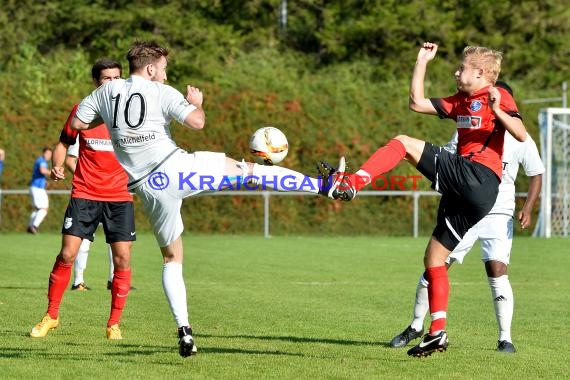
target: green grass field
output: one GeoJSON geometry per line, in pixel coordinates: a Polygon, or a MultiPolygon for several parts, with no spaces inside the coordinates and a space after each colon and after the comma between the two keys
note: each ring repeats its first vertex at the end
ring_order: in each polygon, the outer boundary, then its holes
{"type": "Polygon", "coordinates": [[[29,329],[45,314],[48,277],[60,244],[60,234],[0,234],[0,379],[46,378],[69,379],[96,378],[128,379],[183,378],[218,379],[362,379],[369,378],[434,379],[506,379],[567,378],[570,370],[568,362],[568,331],[570,296],[570,253],[565,239],[515,238],[510,276],[516,297],[513,337],[518,353],[511,355],[496,352],[497,328],[486,278],[477,247],[462,266],[456,265],[450,273],[452,291],[448,317],[449,348],[447,352],[422,359],[408,358],[405,349],[390,349],[387,342],[409,324],[416,284],[422,269],[422,255],[427,238],[349,237],[275,237],[270,239],[240,236],[185,236],[186,259],[184,266],[190,311],[199,354],[191,359],[178,356],[174,323],[161,286],[162,259],[151,234],[139,236],[133,251],[133,285],[138,289],[130,294],[122,319],[123,341],[107,341],[104,334],[111,296],[106,288],[108,262],[103,235],[98,235],[89,259],[85,282],[94,289],[89,292],[66,292],[60,312],[61,326],[43,339],[28,338],[29,329]]]}

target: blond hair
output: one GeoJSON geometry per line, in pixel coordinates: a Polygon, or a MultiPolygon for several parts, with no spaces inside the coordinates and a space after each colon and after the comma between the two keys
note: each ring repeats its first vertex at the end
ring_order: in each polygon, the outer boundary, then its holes
{"type": "Polygon", "coordinates": [[[479,46],[466,46],[463,51],[463,56],[464,60],[468,61],[472,66],[483,70],[483,75],[489,82],[494,84],[497,80],[500,74],[502,59],[502,52],[485,47],[479,46]]]}

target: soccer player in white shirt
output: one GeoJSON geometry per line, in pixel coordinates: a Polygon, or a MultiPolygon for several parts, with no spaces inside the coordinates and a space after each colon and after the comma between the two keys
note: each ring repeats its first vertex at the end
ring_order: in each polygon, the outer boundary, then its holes
{"type": "Polygon", "coordinates": [[[170,134],[169,124],[174,119],[192,129],[201,130],[205,124],[205,114],[202,108],[203,94],[198,88],[188,85],[185,96],[171,86],[165,85],[168,50],[152,42],[137,42],[128,50],[127,57],[131,76],[126,80],[115,80],[98,88],[83,100],[72,123],[73,128],[81,130],[101,123],[101,118],[109,129],[117,158],[129,176],[129,187],[138,195],[151,224],[163,257],[163,287],[178,329],[180,355],[184,357],[192,355],[196,351],[188,316],[186,290],[182,273],[183,249],[181,237],[183,226],[180,208],[184,198],[206,191],[215,191],[240,185],[244,186],[253,179],[258,184],[282,191],[294,190],[317,194],[321,193],[319,180],[285,168],[276,166],[265,166],[228,158],[224,153],[204,152],[187,152],[177,146],[170,134]]]}
{"type": "MultiPolygon", "coordinates": [[[[514,306],[513,292],[507,273],[507,267],[510,261],[513,233],[513,218],[515,210],[515,182],[519,166],[522,165],[526,175],[530,178],[528,193],[523,209],[516,215],[522,229],[530,227],[532,210],[541,190],[542,175],[545,170],[535,143],[529,134],[524,142],[517,141],[509,133],[505,133],[503,160],[503,175],[496,202],[489,214],[470,229],[449,256],[446,262],[447,269],[455,262],[462,263],[464,258],[478,239],[481,243],[482,262],[484,262],[499,329],[498,352],[516,353],[511,336],[511,324],[514,306]]],[[[422,336],[424,320],[429,307],[428,284],[424,272],[418,282],[412,322],[403,332],[394,337],[390,343],[391,347],[404,347],[412,340],[422,336]]],[[[455,152],[457,133],[447,145],[446,149],[455,152]]]]}

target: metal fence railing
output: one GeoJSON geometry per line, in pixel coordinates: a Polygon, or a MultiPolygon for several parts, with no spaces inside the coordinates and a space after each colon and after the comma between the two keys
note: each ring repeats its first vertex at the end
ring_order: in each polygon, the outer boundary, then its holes
{"type": "MultiPolygon", "coordinates": [[[[359,197],[365,196],[384,197],[411,197],[413,204],[412,213],[411,217],[412,221],[412,236],[417,238],[419,234],[420,206],[420,197],[427,197],[440,196],[440,194],[434,191],[417,191],[362,191],[358,193],[359,197]]],[[[266,238],[270,237],[270,201],[272,197],[308,195],[302,192],[256,191],[219,191],[205,194],[201,196],[259,196],[263,197],[264,203],[263,231],[266,238]]],[[[2,222],[1,217],[2,205],[4,197],[14,195],[25,195],[29,193],[29,189],[0,189],[0,225],[2,222]]],[[[69,196],[71,190],[48,190],[48,195],[65,195],[69,196]]],[[[526,197],[526,193],[516,193],[516,197],[526,197]]]]}

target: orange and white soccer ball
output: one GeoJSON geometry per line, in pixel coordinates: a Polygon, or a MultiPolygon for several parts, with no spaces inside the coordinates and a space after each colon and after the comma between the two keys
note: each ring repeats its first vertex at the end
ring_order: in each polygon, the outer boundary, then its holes
{"type": "Polygon", "coordinates": [[[277,164],[283,160],[288,154],[288,141],[284,133],[277,128],[271,126],[267,126],[259,129],[252,134],[249,146],[255,162],[264,165],[272,165],[277,164]]]}

